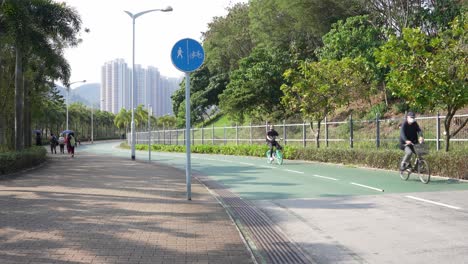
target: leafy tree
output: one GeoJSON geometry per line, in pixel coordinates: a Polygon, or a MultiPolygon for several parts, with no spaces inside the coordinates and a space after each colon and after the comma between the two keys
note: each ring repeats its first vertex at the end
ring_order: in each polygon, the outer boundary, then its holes
{"type": "Polygon", "coordinates": [[[429,37],[419,29],[404,28],[401,38],[393,36],[376,54],[381,67],[389,67],[390,71],[386,78],[389,89],[397,96],[405,99],[411,107],[421,110],[429,110],[444,109],[447,114],[444,124],[446,136],[445,150],[448,151],[450,140],[467,124],[467,120],[456,130],[451,132],[450,128],[453,117],[457,111],[468,104],[468,88],[466,87],[468,58],[468,51],[466,45],[468,24],[466,20],[467,13],[453,21],[450,29],[444,31],[436,37],[429,37]]]}
{"type": "Polygon", "coordinates": [[[251,55],[241,60],[239,69],[232,73],[231,80],[226,89],[220,96],[220,108],[238,122],[243,123],[246,116],[261,120],[268,119],[279,120],[283,119],[287,115],[286,110],[280,102],[281,98],[283,94],[280,87],[283,83],[282,74],[290,65],[289,55],[284,52],[274,51],[264,48],[254,48],[254,50],[251,55]]]}
{"type": "Polygon", "coordinates": [[[315,49],[321,46],[321,37],[330,30],[331,25],[337,21],[352,16],[362,14],[362,9],[359,0],[342,1],[340,0],[251,0],[249,14],[251,21],[251,34],[256,45],[265,45],[271,48],[275,48],[295,54],[300,59],[313,58],[315,49]]]}
{"type": "Polygon", "coordinates": [[[148,114],[148,112],[145,108],[144,110],[144,105],[140,104],[141,105],[138,105],[134,112],[135,126],[142,130],[147,126],[148,114]]]}
{"type": "Polygon", "coordinates": [[[287,83],[282,85],[281,89],[284,93],[282,103],[291,110],[300,112],[304,120],[310,120],[318,123],[317,127],[314,132],[313,122],[310,122],[310,127],[315,136],[316,142],[316,146],[319,147],[320,124],[325,117],[333,113],[338,108],[345,105],[361,96],[363,87],[365,91],[371,91],[374,84],[372,70],[366,66],[366,60],[360,57],[355,59],[345,58],[341,60],[324,60],[317,62],[312,62],[302,61],[297,69],[288,69],[284,74],[287,83]]]}
{"type": "Polygon", "coordinates": [[[115,117],[114,120],[114,125],[119,129],[124,129],[127,134],[128,134],[129,127],[131,123],[131,111],[128,111],[124,108],[123,107],[115,117]]]}
{"type": "Polygon", "coordinates": [[[205,63],[208,67],[210,72],[215,73],[228,73],[238,67],[238,61],[243,58],[249,55],[254,46],[253,45],[249,29],[250,21],[248,14],[249,10],[248,4],[239,3],[228,9],[228,15],[225,17],[215,17],[212,22],[209,23],[207,32],[203,33],[203,45],[206,56],[206,61],[205,63]]]}
{"type": "MultiPolygon", "coordinates": [[[[218,96],[226,88],[228,76],[221,74],[215,75],[211,75],[208,68],[205,63],[200,69],[191,74],[191,86],[190,84],[191,92],[191,119],[192,123],[199,123],[204,121],[211,116],[219,102],[218,96]]],[[[183,126],[185,123],[185,106],[183,111],[179,110],[185,103],[185,79],[181,84],[179,89],[172,95],[173,109],[179,121],[179,125],[183,126]]]]}
{"type": "Polygon", "coordinates": [[[75,45],[78,43],[77,34],[79,32],[81,23],[79,16],[74,10],[61,3],[56,3],[49,0],[27,0],[23,1],[9,0],[3,0],[0,5],[1,23],[4,30],[2,34],[9,42],[15,55],[15,126],[15,150],[21,150],[24,146],[24,111],[25,78],[24,73],[28,68],[30,59],[34,59],[35,56],[45,61],[52,57],[63,66],[60,77],[67,82],[69,75],[69,70],[63,62],[62,52],[64,47],[68,45],[75,45]]]}
{"type": "Polygon", "coordinates": [[[323,36],[323,47],[317,50],[318,57],[321,59],[329,59],[340,60],[345,57],[355,58],[358,57],[362,57],[371,63],[375,63],[374,51],[384,43],[384,36],[380,27],[375,25],[373,21],[371,21],[368,15],[349,17],[345,21],[341,20],[333,24],[330,31],[323,36]]]}
{"type": "Polygon", "coordinates": [[[420,27],[427,35],[435,35],[440,31],[447,29],[450,23],[456,16],[460,15],[463,8],[463,0],[366,0],[367,4],[363,6],[368,8],[369,11],[377,16],[379,20],[384,21],[384,27],[389,31],[397,35],[401,35],[404,28],[413,28],[420,27]]]}
{"type": "MultiPolygon", "coordinates": [[[[332,25],[332,29],[328,33],[323,36],[323,41],[324,45],[316,51],[320,59],[325,59],[340,60],[347,57],[354,59],[359,57],[365,59],[366,67],[370,67],[374,73],[376,82],[378,80],[379,86],[384,92],[385,103],[388,105],[387,94],[384,79],[386,69],[378,68],[374,53],[384,42],[384,34],[381,28],[374,23],[367,15],[351,17],[343,21],[341,20],[332,25]]],[[[374,91],[363,91],[364,95],[374,91]]]]}
{"type": "Polygon", "coordinates": [[[174,128],[176,126],[177,122],[177,120],[175,116],[167,115],[166,115],[159,117],[157,120],[157,125],[160,127],[170,128],[174,128]]]}

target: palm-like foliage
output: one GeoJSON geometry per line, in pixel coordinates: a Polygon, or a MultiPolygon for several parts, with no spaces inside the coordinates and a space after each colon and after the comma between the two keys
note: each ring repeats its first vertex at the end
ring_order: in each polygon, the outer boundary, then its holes
{"type": "Polygon", "coordinates": [[[125,129],[126,133],[128,133],[128,129],[131,122],[131,112],[126,110],[125,108],[122,108],[119,113],[115,116],[114,122],[115,126],[119,129],[125,129]]]}
{"type": "MultiPolygon", "coordinates": [[[[23,127],[24,123],[25,95],[31,94],[29,90],[25,90],[24,83],[31,86],[36,85],[38,80],[43,85],[47,79],[61,79],[67,82],[70,74],[69,65],[63,57],[63,49],[68,46],[78,44],[77,34],[80,30],[81,22],[80,18],[76,11],[62,3],[57,3],[50,0],[3,0],[0,4],[0,20],[2,31],[2,39],[6,40],[0,47],[15,55],[15,79],[14,83],[15,89],[15,149],[20,150],[24,147],[23,127]],[[44,75],[31,79],[26,79],[24,73],[30,69],[34,62],[42,62],[42,65],[38,65],[44,75]]],[[[26,99],[26,109],[29,109],[29,101],[26,99]]]]}

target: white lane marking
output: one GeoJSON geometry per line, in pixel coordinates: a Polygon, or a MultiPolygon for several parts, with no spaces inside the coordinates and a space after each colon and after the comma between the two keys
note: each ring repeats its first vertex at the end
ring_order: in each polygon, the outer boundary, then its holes
{"type": "Polygon", "coordinates": [[[316,177],[326,179],[337,181],[338,181],[338,179],[330,177],[318,175],[316,174],[315,174],[311,176],[316,177]]]}
{"type": "Polygon", "coordinates": [[[412,196],[405,196],[405,197],[416,200],[433,204],[446,207],[457,210],[461,210],[462,208],[446,204],[433,201],[424,199],[412,196]]]}
{"type": "Polygon", "coordinates": [[[239,162],[239,164],[247,165],[251,166],[255,166],[255,164],[244,162],[239,162]]]}
{"type": "Polygon", "coordinates": [[[300,174],[304,174],[304,172],[294,170],[284,169],[282,170],[286,171],[300,174]]]}
{"type": "Polygon", "coordinates": [[[365,185],[360,184],[352,182],[350,184],[366,188],[382,192],[384,192],[384,190],[382,189],[377,188],[365,185]]]}
{"type": "Polygon", "coordinates": [[[259,165],[260,167],[272,169],[276,169],[276,167],[264,165],[259,165]]]}

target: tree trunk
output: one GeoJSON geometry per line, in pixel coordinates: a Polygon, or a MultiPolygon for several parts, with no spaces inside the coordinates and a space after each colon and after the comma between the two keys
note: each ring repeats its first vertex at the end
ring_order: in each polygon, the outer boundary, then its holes
{"type": "MultiPolygon", "coordinates": [[[[2,113],[0,113],[0,145],[4,145],[6,143],[5,136],[6,127],[5,124],[5,119],[4,112],[2,113]]],[[[2,93],[3,89],[2,84],[3,86],[3,62],[1,56],[0,59],[0,95],[4,95],[2,93]]],[[[1,101],[0,104],[1,106],[1,101]]],[[[2,108],[4,108],[3,106],[2,108]]]]}
{"type": "Polygon", "coordinates": [[[310,128],[312,132],[314,135],[315,142],[316,144],[316,148],[320,148],[320,129],[321,121],[318,121],[317,124],[317,128],[314,132],[313,126],[313,122],[314,121],[310,122],[310,128]]]}
{"type": "Polygon", "coordinates": [[[445,151],[447,152],[449,151],[450,139],[451,138],[450,131],[451,122],[454,114],[449,110],[447,113],[446,117],[444,121],[445,137],[445,151]]]}
{"type": "Polygon", "coordinates": [[[31,82],[27,81],[25,81],[24,90],[24,146],[27,148],[31,147],[32,143],[31,134],[32,136],[31,121],[31,117],[30,96],[30,88],[31,82]]]}
{"type": "Polygon", "coordinates": [[[387,90],[385,82],[384,81],[383,86],[384,98],[386,107],[388,108],[389,103],[388,105],[388,103],[387,90]]]}
{"type": "Polygon", "coordinates": [[[17,42],[16,49],[16,53],[15,76],[15,150],[18,151],[22,150],[24,148],[23,125],[24,93],[23,72],[23,60],[22,55],[23,57],[22,51],[17,42]]]}

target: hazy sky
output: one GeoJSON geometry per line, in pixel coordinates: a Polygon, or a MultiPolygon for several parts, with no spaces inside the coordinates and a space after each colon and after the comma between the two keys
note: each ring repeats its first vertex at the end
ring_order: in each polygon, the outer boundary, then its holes
{"type": "Polygon", "coordinates": [[[207,31],[207,24],[216,16],[225,16],[227,12],[226,8],[238,2],[249,2],[245,0],[63,0],[70,6],[76,8],[82,19],[82,28],[90,28],[90,33],[81,32],[82,43],[77,47],[66,49],[65,56],[71,65],[72,73],[70,82],[86,79],[88,83],[100,83],[101,79],[100,72],[101,67],[105,62],[118,58],[124,58],[131,68],[132,58],[132,20],[123,10],[135,13],[151,9],[161,9],[171,5],[173,12],[152,12],[136,18],[135,35],[136,47],[135,58],[135,64],[140,64],[145,67],[150,65],[157,67],[163,76],[172,77],[183,76],[182,72],[178,71],[172,64],[170,53],[173,46],[178,40],[185,38],[191,38],[201,41],[201,32],[207,31]]]}

